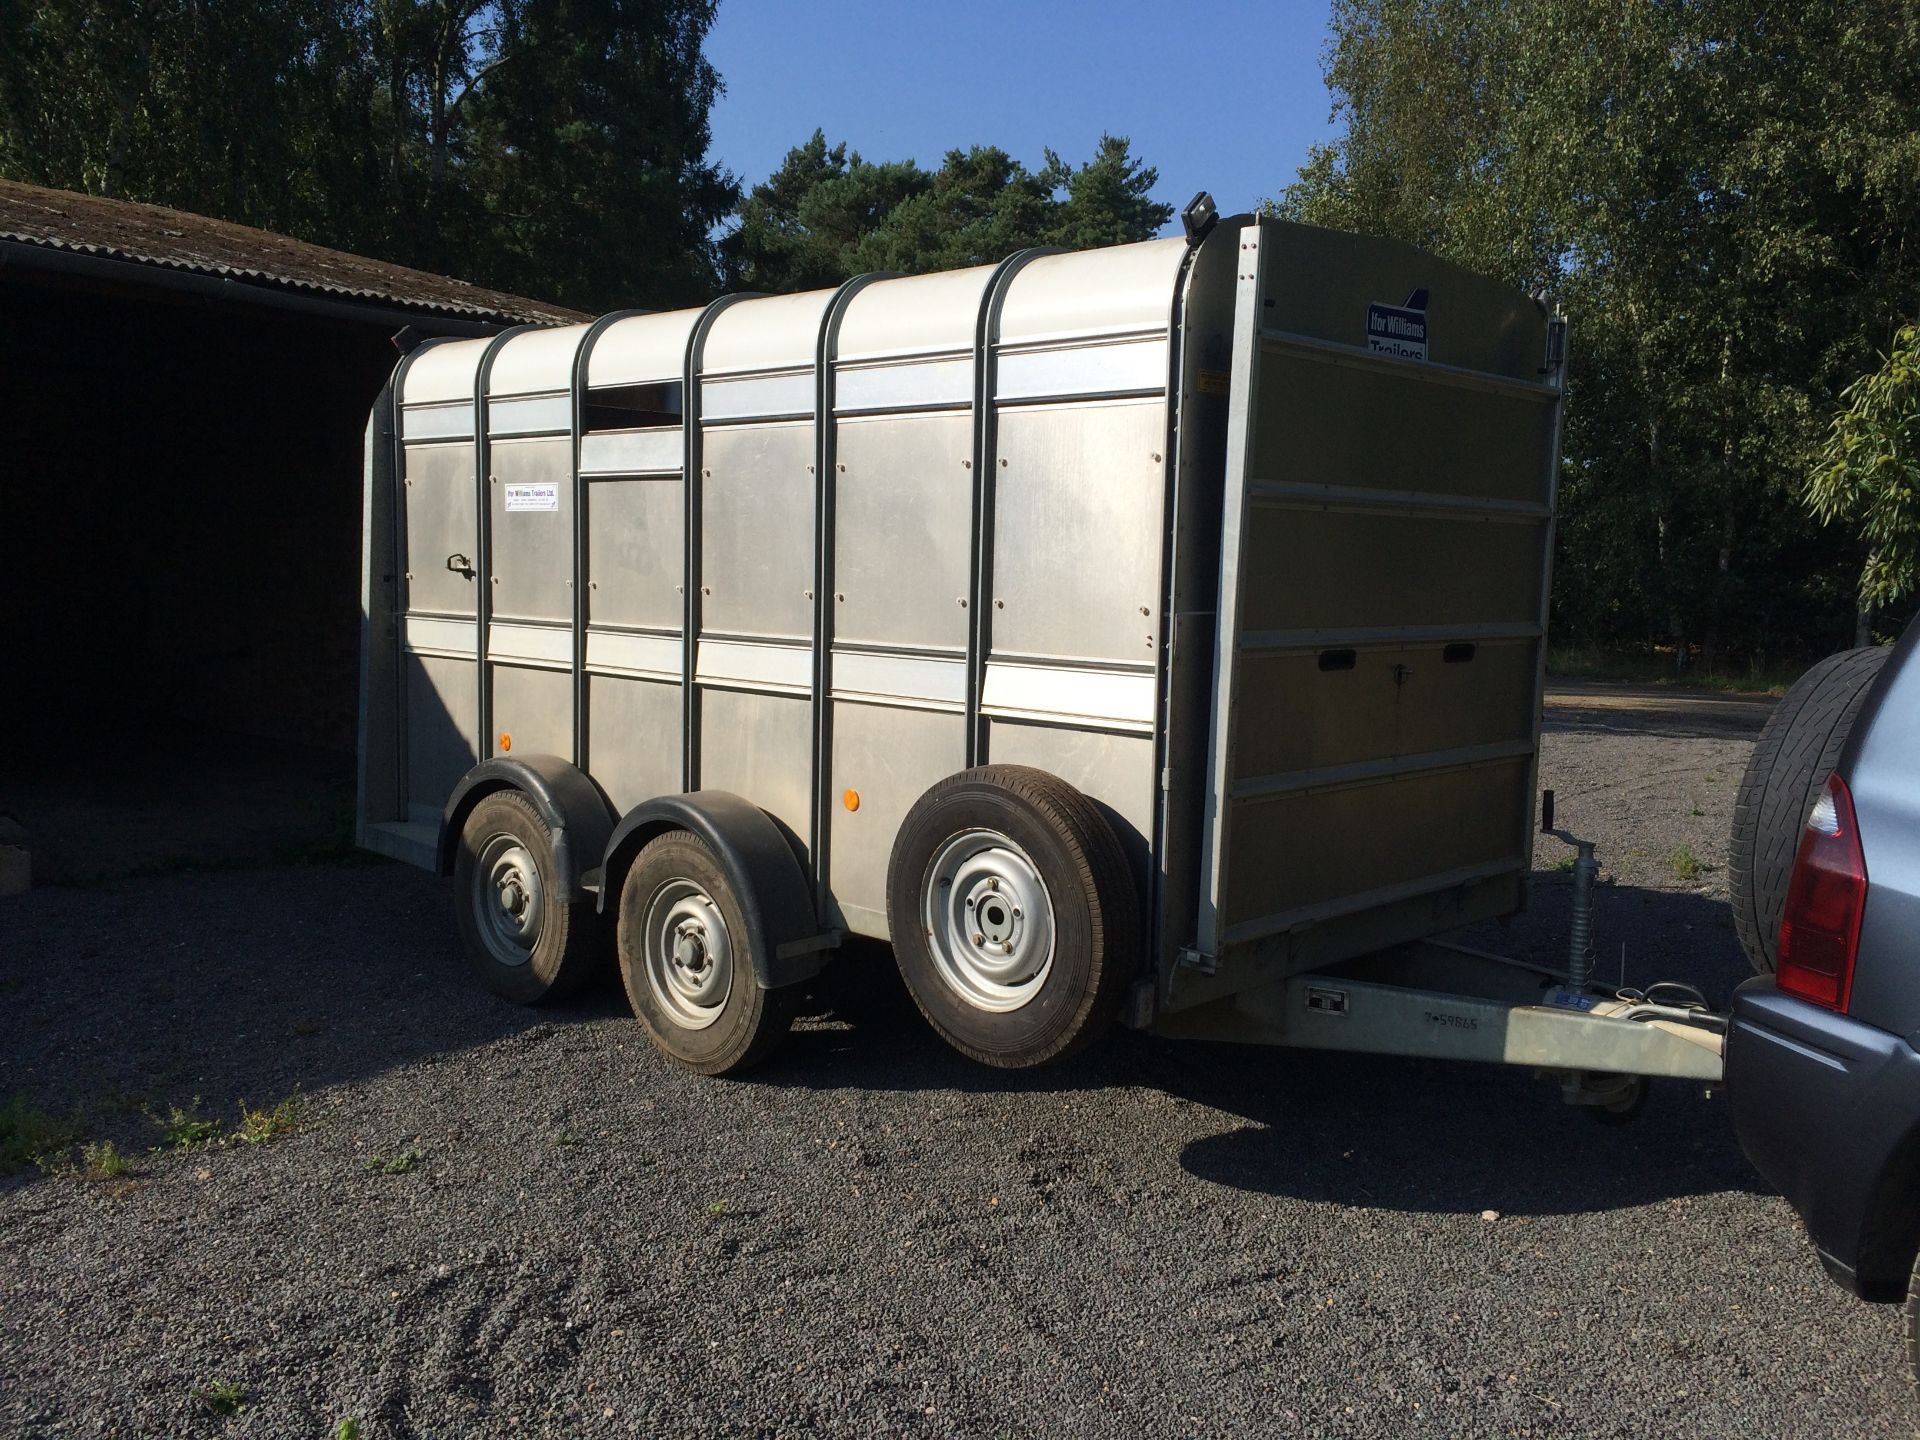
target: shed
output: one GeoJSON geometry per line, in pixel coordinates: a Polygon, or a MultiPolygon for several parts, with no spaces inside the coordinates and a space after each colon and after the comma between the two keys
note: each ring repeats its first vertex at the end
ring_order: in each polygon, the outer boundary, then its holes
{"type": "Polygon", "coordinates": [[[37,827],[23,793],[43,784],[51,750],[69,789],[134,750],[214,748],[203,737],[239,734],[351,753],[357,704],[362,441],[367,410],[393,368],[395,334],[486,336],[518,323],[560,324],[581,318],[566,309],[235,224],[165,208],[0,180],[0,416],[8,436],[0,474],[0,665],[0,734],[11,758],[0,772],[0,804],[37,827]]]}

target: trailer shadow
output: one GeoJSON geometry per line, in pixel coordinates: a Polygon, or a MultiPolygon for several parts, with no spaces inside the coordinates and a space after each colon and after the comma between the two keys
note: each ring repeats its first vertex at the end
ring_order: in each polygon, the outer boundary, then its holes
{"type": "MultiPolygon", "coordinates": [[[[154,1120],[178,1105],[230,1126],[242,1101],[267,1106],[406,1066],[452,1064],[474,1049],[564,1047],[582,1067],[645,1048],[612,976],[573,1002],[531,1011],[502,1002],[469,980],[448,915],[445,883],[402,866],[299,866],[155,876],[92,889],[50,888],[0,908],[0,1099],[15,1095],[136,1151],[160,1139],[154,1120]]],[[[780,1054],[747,1083],[789,1090],[1047,1095],[1151,1088],[1183,1102],[1142,1135],[1114,1139],[1161,1153],[1195,1180],[1243,1192],[1417,1212],[1579,1213],[1754,1186],[1725,1122],[1724,1101],[1680,1083],[1661,1084],[1646,1114],[1625,1129],[1601,1129],[1525,1074],[1487,1067],[1171,1042],[1124,1030],[1062,1064],[1033,1072],[990,1071],[949,1050],[920,1018],[883,945],[852,944],[807,988],[803,1017],[780,1054]]],[[[1721,1005],[1744,969],[1723,904],[1700,895],[1603,888],[1597,922],[1608,943],[1627,939],[1632,960],[1629,980],[1684,979],[1721,1005]]],[[[1468,937],[1489,948],[1550,961],[1564,936],[1565,889],[1542,885],[1532,913],[1468,937]]]]}
{"type": "MultiPolygon", "coordinates": [[[[1557,1085],[1517,1070],[1469,1064],[1175,1041],[1122,1031],[1081,1056],[1036,1072],[998,1072],[974,1065],[940,1043],[919,1017],[883,946],[854,946],[810,988],[806,1020],[757,1082],[784,1087],[1048,1094],[1126,1086],[1155,1088],[1232,1123],[1181,1146],[1177,1163],[1192,1178],[1243,1192],[1412,1213],[1574,1214],[1633,1207],[1689,1196],[1762,1189],[1731,1135],[1724,1093],[1687,1081],[1655,1081],[1646,1110],[1625,1125],[1606,1125],[1561,1101],[1557,1085]]],[[[1671,980],[1693,985],[1721,1008],[1746,970],[1723,901],[1695,894],[1607,886],[1596,907],[1599,934],[1628,947],[1629,960],[1629,983],[1671,980]]],[[[1567,895],[1543,884],[1532,909],[1509,924],[1477,927],[1460,938],[1468,943],[1545,963],[1557,963],[1564,943],[1567,895]]]]}

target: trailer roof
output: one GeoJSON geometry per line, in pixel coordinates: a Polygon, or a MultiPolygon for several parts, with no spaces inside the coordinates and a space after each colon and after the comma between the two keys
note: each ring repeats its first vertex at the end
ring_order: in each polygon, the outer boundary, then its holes
{"type": "Polygon", "coordinates": [[[269,291],[297,291],[388,306],[399,311],[500,323],[565,323],[585,319],[579,312],[374,259],[338,251],[276,233],[163,207],[0,180],[0,241],[220,278],[269,291]]]}

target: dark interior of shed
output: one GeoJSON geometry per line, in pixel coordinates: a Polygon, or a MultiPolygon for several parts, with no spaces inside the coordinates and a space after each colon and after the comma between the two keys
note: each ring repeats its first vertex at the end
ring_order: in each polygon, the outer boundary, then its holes
{"type": "Polygon", "coordinates": [[[88,831],[94,805],[108,825],[137,827],[145,795],[158,849],[219,850],[212,833],[191,842],[180,832],[196,805],[225,813],[217,831],[252,854],[286,836],[288,824],[269,825],[273,840],[250,833],[249,818],[291,820],[293,834],[334,835],[350,806],[358,679],[362,439],[368,411],[397,358],[390,340],[400,321],[354,321],[266,307],[236,284],[231,302],[176,294],[138,282],[120,286],[11,266],[0,270],[0,409],[7,438],[0,470],[0,806],[36,831],[36,865],[87,869],[81,854],[117,841],[88,831]]]}

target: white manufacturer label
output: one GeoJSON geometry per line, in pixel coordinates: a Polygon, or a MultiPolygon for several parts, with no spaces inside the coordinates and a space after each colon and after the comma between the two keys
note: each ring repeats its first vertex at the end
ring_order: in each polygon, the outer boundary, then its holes
{"type": "Polygon", "coordinates": [[[558,511],[559,503],[559,488],[557,484],[510,484],[505,487],[505,511],[510,512],[558,511]]]}

